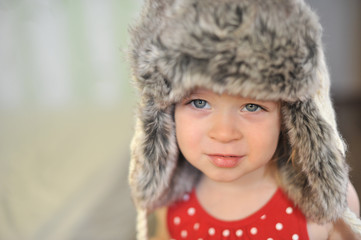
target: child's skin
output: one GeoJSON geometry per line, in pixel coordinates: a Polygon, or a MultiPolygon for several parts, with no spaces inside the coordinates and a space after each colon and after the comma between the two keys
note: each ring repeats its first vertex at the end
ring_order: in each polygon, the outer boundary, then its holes
{"type": "MultiPolygon", "coordinates": [[[[175,114],[176,136],[180,150],[189,163],[201,171],[203,175],[196,189],[197,198],[206,211],[220,220],[236,220],[244,218],[252,214],[265,205],[279,187],[276,170],[270,162],[276,150],[281,129],[280,102],[262,101],[225,94],[220,95],[205,89],[198,89],[175,105],[175,114]]],[[[311,240],[335,239],[358,239],[342,221],[320,225],[311,222],[307,223],[308,233],[311,240]]],[[[166,227],[166,208],[156,211],[158,222],[158,227],[155,239],[168,239],[166,227]]],[[[359,201],[352,185],[350,183],[348,194],[348,202],[350,209],[359,216],[359,201]]]]}

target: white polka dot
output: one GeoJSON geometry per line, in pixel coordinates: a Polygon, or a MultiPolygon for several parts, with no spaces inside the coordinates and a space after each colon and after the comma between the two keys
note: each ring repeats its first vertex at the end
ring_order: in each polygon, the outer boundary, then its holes
{"type": "Polygon", "coordinates": [[[211,234],[212,236],[215,235],[215,229],[213,228],[209,228],[208,232],[210,236],[211,234]]]}
{"type": "Polygon", "coordinates": [[[184,202],[185,201],[188,201],[190,198],[189,194],[185,194],[183,197],[184,202]]]}
{"type": "Polygon", "coordinates": [[[243,235],[243,231],[240,229],[239,228],[236,232],[236,236],[239,237],[241,237],[243,235]]]}
{"type": "Polygon", "coordinates": [[[283,228],[283,224],[281,223],[277,223],[276,226],[275,226],[278,231],[282,230],[283,228]]]}
{"type": "Polygon", "coordinates": [[[198,240],[204,240],[202,238],[198,238],[198,240]]]}
{"type": "Polygon", "coordinates": [[[266,218],[266,215],[264,215],[266,214],[262,215],[260,219],[263,220],[267,219],[266,218]]]}
{"type": "Polygon", "coordinates": [[[194,209],[196,208],[191,207],[193,208],[189,208],[187,212],[188,212],[188,215],[193,216],[194,215],[196,210],[194,209]]]}
{"type": "Polygon", "coordinates": [[[267,238],[267,240],[273,240],[273,238],[267,238]]]}
{"type": "Polygon", "coordinates": [[[199,223],[195,223],[193,227],[195,229],[193,230],[198,230],[200,228],[200,224],[199,223]]]}
{"type": "Polygon", "coordinates": [[[259,230],[255,227],[251,228],[250,232],[252,235],[256,235],[258,231],[259,230]]]}
{"type": "Polygon", "coordinates": [[[288,207],[286,210],[287,215],[288,214],[292,214],[293,212],[293,208],[292,207],[288,207]]]}
{"type": "Polygon", "coordinates": [[[292,240],[299,240],[299,236],[296,234],[295,233],[292,237],[292,240]]]}
{"type": "Polygon", "coordinates": [[[224,230],[222,234],[224,237],[228,237],[230,235],[230,231],[227,229],[225,230],[224,230]]]}
{"type": "Polygon", "coordinates": [[[187,231],[186,230],[182,230],[184,231],[181,231],[181,236],[182,238],[186,238],[188,235],[187,231]]]}
{"type": "Polygon", "coordinates": [[[181,221],[180,217],[175,217],[173,222],[174,222],[175,225],[179,225],[181,221]]]}

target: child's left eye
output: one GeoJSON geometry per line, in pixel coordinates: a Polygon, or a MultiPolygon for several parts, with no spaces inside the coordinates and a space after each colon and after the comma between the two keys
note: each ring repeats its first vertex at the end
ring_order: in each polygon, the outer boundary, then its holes
{"type": "Polygon", "coordinates": [[[246,104],[242,110],[242,111],[255,112],[263,109],[261,108],[263,107],[258,106],[260,105],[249,103],[251,104],[246,104]]]}

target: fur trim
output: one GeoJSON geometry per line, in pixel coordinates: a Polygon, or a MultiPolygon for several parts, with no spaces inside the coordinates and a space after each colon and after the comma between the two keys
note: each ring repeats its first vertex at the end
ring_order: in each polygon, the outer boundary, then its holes
{"type": "Polygon", "coordinates": [[[187,163],[180,154],[176,143],[173,114],[175,104],[195,88],[204,87],[219,93],[225,92],[263,100],[281,100],[285,103],[282,110],[284,123],[295,162],[279,161],[278,165],[285,189],[289,196],[303,211],[308,218],[320,223],[334,220],[341,217],[346,208],[346,193],[348,178],[348,168],[344,159],[345,149],[344,144],[337,131],[334,113],[329,95],[329,78],[323,55],[321,41],[321,29],[317,17],[302,0],[224,0],[220,1],[208,0],[147,0],[139,22],[131,31],[132,41],[130,56],[135,81],[140,93],[139,110],[135,132],[131,147],[132,152],[129,178],[133,196],[138,207],[150,210],[169,203],[194,186],[198,180],[199,172],[187,163]]]}
{"type": "Polygon", "coordinates": [[[320,43],[320,27],[317,21],[317,17],[300,1],[271,0],[269,1],[253,0],[235,1],[191,0],[176,1],[151,1],[155,4],[148,3],[152,8],[144,11],[154,13],[146,15],[132,31],[133,41],[131,56],[133,67],[133,71],[142,94],[149,95],[156,99],[156,102],[168,104],[177,101],[193,88],[199,86],[210,87],[217,92],[229,91],[229,93],[263,99],[281,99],[289,101],[293,101],[311,96],[318,88],[318,83],[315,79],[320,43]]]}
{"type": "Polygon", "coordinates": [[[288,133],[289,140],[293,154],[294,162],[279,161],[278,163],[285,190],[292,199],[302,210],[306,217],[320,223],[334,221],[342,215],[347,206],[346,194],[348,183],[348,168],[343,158],[343,154],[337,147],[337,142],[330,125],[320,116],[319,111],[312,99],[304,102],[287,103],[282,107],[284,124],[288,133]]]}
{"type": "Polygon", "coordinates": [[[173,172],[177,164],[178,152],[175,135],[174,124],[172,117],[171,109],[161,110],[154,105],[153,101],[149,101],[141,105],[141,111],[138,117],[135,132],[131,146],[131,156],[132,160],[130,168],[130,183],[132,187],[132,193],[136,202],[141,207],[147,209],[152,209],[165,190],[169,188],[173,172]]]}

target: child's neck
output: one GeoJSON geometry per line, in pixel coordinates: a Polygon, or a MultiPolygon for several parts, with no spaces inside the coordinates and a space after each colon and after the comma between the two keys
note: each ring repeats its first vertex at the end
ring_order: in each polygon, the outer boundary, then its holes
{"type": "Polygon", "coordinates": [[[264,168],[250,174],[248,174],[235,181],[229,182],[221,182],[215,181],[204,175],[199,183],[196,191],[199,202],[205,209],[209,213],[215,217],[224,220],[234,220],[243,218],[253,213],[259,209],[265,204],[266,204],[276,191],[278,187],[276,180],[272,173],[264,168]]]}

